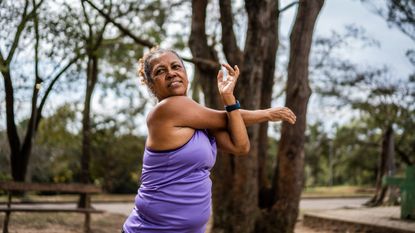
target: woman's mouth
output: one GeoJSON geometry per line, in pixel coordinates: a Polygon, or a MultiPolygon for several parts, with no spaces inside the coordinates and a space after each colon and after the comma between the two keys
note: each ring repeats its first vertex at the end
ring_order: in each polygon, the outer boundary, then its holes
{"type": "Polygon", "coordinates": [[[182,81],[174,81],[170,83],[169,82],[168,87],[177,87],[182,85],[182,81]]]}

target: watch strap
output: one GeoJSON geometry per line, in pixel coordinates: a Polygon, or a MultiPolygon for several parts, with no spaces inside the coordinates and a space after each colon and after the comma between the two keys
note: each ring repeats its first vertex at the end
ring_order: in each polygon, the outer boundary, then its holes
{"type": "Polygon", "coordinates": [[[238,100],[236,100],[236,103],[232,105],[229,105],[225,106],[225,110],[228,112],[230,112],[241,108],[240,104],[238,100]]]}

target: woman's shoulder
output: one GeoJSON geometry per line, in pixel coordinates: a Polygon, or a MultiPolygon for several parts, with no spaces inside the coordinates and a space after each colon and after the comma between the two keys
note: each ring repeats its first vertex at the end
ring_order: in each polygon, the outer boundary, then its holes
{"type": "Polygon", "coordinates": [[[171,105],[177,104],[181,104],[185,103],[194,102],[192,99],[187,96],[172,96],[167,98],[166,98],[159,102],[156,106],[156,108],[165,108],[171,105]]]}
{"type": "Polygon", "coordinates": [[[173,96],[164,99],[158,103],[156,105],[152,111],[152,113],[157,115],[160,114],[168,114],[176,112],[179,113],[187,108],[192,107],[192,105],[197,104],[197,103],[190,98],[186,96],[173,96]]]}
{"type": "Polygon", "coordinates": [[[149,113],[147,117],[147,123],[152,122],[156,120],[161,119],[166,117],[171,118],[178,114],[195,103],[192,99],[186,96],[173,96],[164,99],[155,105],[155,106],[149,113]]]}

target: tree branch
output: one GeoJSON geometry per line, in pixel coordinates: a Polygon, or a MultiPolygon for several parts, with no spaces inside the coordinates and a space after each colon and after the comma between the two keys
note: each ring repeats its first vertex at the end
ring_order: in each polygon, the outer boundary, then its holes
{"type": "Polygon", "coordinates": [[[92,40],[93,33],[92,30],[92,26],[89,20],[89,17],[86,11],[84,2],[85,1],[81,0],[81,2],[83,14],[85,18],[84,20],[88,26],[88,31],[89,35],[85,38],[88,38],[88,40],[92,40]]]}
{"type": "Polygon", "coordinates": [[[82,2],[87,2],[90,6],[96,10],[107,20],[113,24],[122,32],[127,35],[131,38],[137,43],[150,48],[155,46],[157,45],[149,41],[138,37],[131,33],[128,29],[124,28],[121,24],[118,23],[107,14],[103,11],[100,9],[90,1],[88,0],[82,0],[82,2]]]}
{"type": "Polygon", "coordinates": [[[21,20],[17,28],[17,30],[12,43],[11,48],[5,62],[7,64],[9,64],[14,54],[14,52],[17,47],[20,37],[21,34],[28,20],[27,15],[27,9],[30,1],[26,0],[21,20]]]}
{"type": "MultiPolygon", "coordinates": [[[[34,17],[34,21],[35,43],[35,87],[36,89],[36,84],[39,79],[40,81],[39,72],[39,39],[40,41],[39,35],[38,18],[37,14],[35,13],[34,17]]],[[[33,0],[33,5],[35,5],[35,0],[33,0]]]]}
{"type": "MultiPolygon", "coordinates": [[[[218,60],[212,48],[208,45],[206,33],[206,28],[205,24],[206,14],[207,0],[202,1],[194,0],[192,2],[192,19],[191,32],[189,40],[189,45],[193,55],[199,58],[210,60],[214,63],[219,64],[218,60]]],[[[213,67],[211,65],[207,66],[200,64],[199,69],[207,69],[205,70],[213,69],[217,69],[220,65],[213,67]]]]}
{"type": "Polygon", "coordinates": [[[0,72],[2,73],[6,71],[8,69],[8,65],[7,65],[5,60],[4,59],[3,55],[2,54],[0,50],[0,72]]]}
{"type": "MultiPolygon", "coordinates": [[[[99,12],[104,18],[110,22],[115,26],[124,34],[133,39],[135,43],[139,44],[146,47],[151,48],[156,46],[156,44],[150,41],[140,38],[132,33],[131,32],[131,31],[126,28],[119,23],[118,23],[111,17],[103,11],[100,9],[89,0],[81,0],[87,2],[90,6],[99,12]]],[[[182,57],[183,60],[191,63],[204,65],[211,68],[215,68],[215,69],[221,65],[217,62],[213,60],[204,58],[192,58],[182,57]]]]}
{"type": "Polygon", "coordinates": [[[291,3],[279,10],[279,12],[280,14],[287,10],[295,5],[299,3],[299,1],[295,1],[291,3]]]}
{"type": "Polygon", "coordinates": [[[27,22],[34,16],[34,13],[40,6],[43,2],[43,0],[40,1],[39,4],[33,6],[33,7],[32,11],[28,14],[27,15],[27,10],[29,2],[28,0],[27,0],[25,4],[25,6],[21,21],[19,24],[15,35],[13,41],[11,48],[6,60],[6,64],[9,64],[11,61],[13,57],[14,53],[17,48],[20,38],[21,34],[23,31],[25,27],[27,22]]]}
{"type": "Polygon", "coordinates": [[[34,129],[37,130],[40,120],[42,116],[41,114],[46,101],[48,96],[53,88],[53,87],[58,80],[66,71],[68,69],[81,58],[86,54],[78,54],[78,55],[73,58],[73,59],[69,61],[67,65],[62,68],[63,69],[59,71],[53,79],[47,88],[43,97],[38,108],[37,109],[37,120],[34,129]]]}
{"type": "Polygon", "coordinates": [[[230,0],[219,0],[220,12],[220,20],[222,28],[222,37],[221,37],[223,48],[224,53],[228,62],[233,65],[242,63],[243,55],[242,51],[238,47],[235,35],[233,28],[233,18],[231,2],[230,0]]]}
{"type": "MultiPolygon", "coordinates": [[[[93,49],[94,52],[101,44],[103,40],[103,35],[107,26],[109,22],[106,18],[104,24],[102,28],[98,33],[98,36],[94,46],[93,49]]],[[[112,1],[110,1],[110,5],[108,15],[112,14],[111,13],[112,7],[112,1]]]]}

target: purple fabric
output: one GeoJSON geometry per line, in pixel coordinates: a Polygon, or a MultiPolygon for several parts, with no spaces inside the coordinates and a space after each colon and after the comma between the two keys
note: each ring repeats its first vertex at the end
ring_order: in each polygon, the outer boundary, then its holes
{"type": "Polygon", "coordinates": [[[143,165],[141,180],[141,184],[135,199],[135,206],[132,212],[125,222],[123,227],[126,233],[159,233],[163,232],[188,233],[204,233],[210,215],[211,205],[211,189],[210,170],[214,165],[216,157],[216,144],[214,138],[210,137],[205,130],[195,130],[191,139],[185,144],[177,149],[166,151],[154,151],[146,148],[144,152],[143,165]]]}

